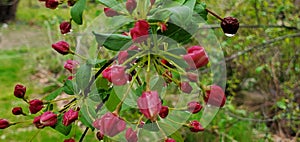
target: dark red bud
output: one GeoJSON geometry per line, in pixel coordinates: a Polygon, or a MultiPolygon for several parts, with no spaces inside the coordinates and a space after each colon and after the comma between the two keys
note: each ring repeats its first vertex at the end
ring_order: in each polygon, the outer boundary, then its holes
{"type": "Polygon", "coordinates": [[[199,102],[193,101],[191,102],[189,102],[188,105],[188,111],[189,111],[194,114],[199,112],[202,108],[201,104],[199,102]]]}
{"type": "Polygon", "coordinates": [[[76,142],[75,139],[71,138],[69,139],[64,140],[64,142],[76,142]]]}
{"type": "Polygon", "coordinates": [[[138,140],[137,133],[135,130],[134,132],[132,128],[131,128],[127,129],[127,130],[125,134],[125,137],[127,141],[128,142],[137,142],[138,140]]]}
{"type": "Polygon", "coordinates": [[[194,132],[204,131],[204,129],[200,123],[198,121],[194,120],[195,121],[191,121],[190,124],[190,129],[193,133],[194,132]]]}
{"type": "Polygon", "coordinates": [[[35,114],[40,111],[43,107],[43,102],[41,100],[35,99],[33,101],[32,99],[29,103],[29,109],[31,113],[31,114],[35,114]]]}
{"type": "Polygon", "coordinates": [[[106,8],[108,7],[104,8],[104,12],[107,17],[112,17],[120,15],[118,12],[110,8],[106,8]]]}
{"type": "Polygon", "coordinates": [[[68,0],[67,2],[69,6],[73,6],[76,2],[76,0],[68,0]]]}
{"type": "Polygon", "coordinates": [[[219,86],[215,85],[211,85],[209,90],[206,90],[206,95],[204,97],[204,101],[208,104],[218,107],[223,107],[226,101],[226,97],[224,92],[222,88],[219,86]]]}
{"type": "Polygon", "coordinates": [[[52,48],[61,54],[64,55],[68,54],[70,50],[69,44],[67,42],[63,41],[59,41],[59,42],[52,44],[52,48]]]}
{"type": "Polygon", "coordinates": [[[60,28],[61,34],[65,34],[70,32],[71,30],[71,26],[72,28],[71,22],[65,21],[60,24],[60,28]]]}
{"type": "Polygon", "coordinates": [[[9,121],[8,121],[5,119],[0,119],[0,129],[4,129],[9,127],[10,125],[9,121]]]}
{"type": "Polygon", "coordinates": [[[18,84],[17,84],[14,89],[14,96],[18,98],[24,98],[26,91],[26,87],[22,85],[18,84]]]}
{"type": "Polygon", "coordinates": [[[42,114],[40,119],[40,123],[45,126],[54,126],[57,122],[57,115],[52,112],[48,111],[42,114]]]}
{"type": "Polygon", "coordinates": [[[45,5],[46,7],[52,9],[56,9],[58,7],[59,3],[59,1],[57,0],[46,0],[45,5]]]}
{"type": "Polygon", "coordinates": [[[168,106],[162,106],[160,112],[159,111],[159,116],[162,118],[166,118],[168,116],[169,110],[168,106]]]}
{"type": "Polygon", "coordinates": [[[187,78],[192,82],[197,82],[198,80],[198,75],[193,73],[187,73],[187,78]]]}
{"type": "Polygon", "coordinates": [[[41,129],[45,127],[43,124],[41,124],[40,120],[41,116],[42,115],[35,117],[33,121],[33,124],[37,127],[35,128],[41,129]]]}
{"type": "Polygon", "coordinates": [[[19,115],[24,114],[21,107],[15,107],[12,109],[12,113],[15,115],[19,115]]]}
{"type": "Polygon", "coordinates": [[[225,17],[221,23],[221,26],[224,33],[232,36],[237,33],[237,32],[239,28],[239,23],[238,19],[231,17],[226,17],[226,19],[225,17]]]}
{"type": "Polygon", "coordinates": [[[103,134],[108,136],[113,137],[121,132],[125,130],[126,126],[126,122],[125,121],[114,114],[109,112],[104,115],[99,119],[97,119],[93,122],[93,126],[97,129],[103,134]]]}

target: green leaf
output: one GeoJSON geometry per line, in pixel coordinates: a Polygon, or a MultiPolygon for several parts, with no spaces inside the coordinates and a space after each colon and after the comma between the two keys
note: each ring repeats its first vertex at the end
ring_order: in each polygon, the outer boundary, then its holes
{"type": "Polygon", "coordinates": [[[70,131],[71,131],[72,125],[70,125],[66,126],[62,124],[63,115],[59,115],[57,119],[57,121],[56,125],[52,127],[54,129],[62,134],[66,136],[69,135],[70,131]]]}
{"type": "Polygon", "coordinates": [[[78,0],[75,4],[71,9],[71,16],[73,21],[79,25],[82,25],[83,21],[82,19],[82,15],[86,5],[86,0],[78,0]]]}
{"type": "Polygon", "coordinates": [[[171,48],[173,49],[168,49],[167,52],[171,53],[178,56],[181,55],[187,54],[186,49],[182,48],[171,48]]]}
{"type": "Polygon", "coordinates": [[[120,99],[115,92],[113,88],[110,94],[109,98],[105,104],[106,108],[110,111],[113,112],[116,108],[116,107],[119,103],[121,100],[120,99]]]}
{"type": "Polygon", "coordinates": [[[196,2],[196,0],[186,0],[184,4],[182,5],[186,6],[192,10],[194,9],[196,2]]]}
{"type": "Polygon", "coordinates": [[[80,115],[79,119],[84,125],[92,129],[92,130],[96,129],[92,126],[93,120],[94,119],[96,118],[96,115],[95,108],[91,106],[93,106],[93,103],[86,102],[88,101],[86,99],[85,101],[81,107],[80,111],[79,112],[79,117],[80,115]]]}
{"type": "Polygon", "coordinates": [[[170,137],[171,137],[177,141],[180,142],[184,141],[180,133],[177,131],[176,130],[173,126],[163,122],[158,122],[159,125],[162,130],[164,130],[164,131],[167,135],[171,134],[170,137]]]}
{"type": "Polygon", "coordinates": [[[163,87],[165,82],[163,78],[160,76],[153,76],[155,77],[151,78],[150,82],[150,86],[151,90],[155,90],[161,95],[163,87]]]}
{"type": "Polygon", "coordinates": [[[75,91],[76,93],[75,88],[75,83],[74,85],[73,81],[69,80],[66,80],[63,87],[63,91],[67,94],[72,95],[76,94],[75,91]]]}
{"type": "Polygon", "coordinates": [[[103,66],[107,61],[106,59],[88,59],[87,63],[94,66],[95,68],[99,68],[103,66]]]}
{"type": "Polygon", "coordinates": [[[81,65],[76,74],[76,83],[79,89],[83,90],[88,86],[91,76],[91,66],[86,64],[82,64],[84,65],[81,65]]]}
{"type": "Polygon", "coordinates": [[[45,98],[44,100],[49,101],[53,100],[59,95],[63,92],[63,88],[58,88],[58,89],[51,93],[46,97],[45,98]]]}
{"type": "Polygon", "coordinates": [[[277,107],[278,107],[284,110],[287,109],[287,106],[284,100],[283,100],[276,102],[277,107]]]}
{"type": "Polygon", "coordinates": [[[83,124],[91,129],[92,129],[92,131],[95,129],[92,125],[92,121],[89,117],[88,119],[86,115],[85,117],[84,115],[80,110],[79,115],[80,115],[79,119],[83,124]]]}
{"type": "Polygon", "coordinates": [[[198,14],[205,20],[207,20],[207,18],[208,12],[204,9],[206,9],[206,4],[203,2],[199,3],[197,3],[194,8],[194,11],[198,14]]]}
{"type": "Polygon", "coordinates": [[[132,41],[131,37],[118,34],[101,34],[93,32],[94,36],[95,35],[97,43],[101,46],[103,46],[108,49],[110,50],[117,51],[129,48],[130,44],[132,41]]]}
{"type": "Polygon", "coordinates": [[[119,11],[123,10],[121,6],[120,7],[120,3],[116,0],[98,0],[98,2],[99,2],[105,6],[111,8],[112,8],[117,11],[119,11]]]}
{"type": "Polygon", "coordinates": [[[147,120],[144,126],[143,125],[143,129],[150,130],[148,131],[158,132],[159,130],[158,126],[156,122],[151,122],[151,120],[147,120]]]}
{"type": "Polygon", "coordinates": [[[192,35],[184,29],[183,28],[178,26],[175,24],[169,22],[167,23],[168,25],[168,30],[164,32],[161,32],[159,29],[158,34],[161,35],[166,36],[174,40],[179,43],[184,43],[182,44],[189,42],[191,37],[192,37],[192,35]],[[182,36],[183,35],[185,36],[182,36]]]}
{"type": "Polygon", "coordinates": [[[163,54],[166,58],[166,59],[171,61],[179,66],[179,67],[184,68],[188,68],[189,66],[186,61],[182,58],[176,58],[176,55],[178,57],[182,57],[177,55],[178,54],[173,54],[173,56],[169,55],[170,54],[163,53],[163,54]]]}

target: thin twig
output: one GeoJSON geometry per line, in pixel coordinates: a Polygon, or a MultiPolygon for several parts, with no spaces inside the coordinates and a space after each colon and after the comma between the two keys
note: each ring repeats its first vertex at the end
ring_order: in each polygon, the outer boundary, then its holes
{"type": "Polygon", "coordinates": [[[224,19],[215,13],[208,9],[205,9],[206,11],[214,16],[220,20],[223,21],[224,19]]]}

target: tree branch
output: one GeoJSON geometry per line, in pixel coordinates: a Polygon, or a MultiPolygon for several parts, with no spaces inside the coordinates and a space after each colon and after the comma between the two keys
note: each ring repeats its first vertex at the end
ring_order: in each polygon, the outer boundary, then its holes
{"type": "MultiPolygon", "coordinates": [[[[239,28],[283,28],[291,30],[300,30],[300,29],[299,29],[296,27],[289,26],[283,25],[262,25],[258,24],[260,25],[240,25],[239,28]]],[[[214,29],[221,28],[220,25],[216,24],[212,24],[214,25],[205,25],[201,27],[198,28],[200,29],[214,29]]]]}
{"type": "Polygon", "coordinates": [[[281,36],[274,39],[270,40],[258,45],[254,46],[251,47],[242,51],[237,52],[237,53],[232,55],[229,57],[228,57],[224,60],[229,61],[230,61],[246,53],[250,52],[255,49],[258,48],[265,47],[275,42],[277,42],[283,40],[287,38],[293,38],[300,37],[300,32],[298,33],[287,35],[281,36]]]}

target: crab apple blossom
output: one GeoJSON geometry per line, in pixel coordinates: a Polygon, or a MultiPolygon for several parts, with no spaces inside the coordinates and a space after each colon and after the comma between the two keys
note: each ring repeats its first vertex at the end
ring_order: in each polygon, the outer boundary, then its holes
{"type": "Polygon", "coordinates": [[[126,8],[130,14],[136,9],[137,4],[136,0],[127,0],[126,4],[126,8]]]}
{"type": "Polygon", "coordinates": [[[29,109],[31,114],[35,114],[41,110],[44,106],[43,107],[43,102],[42,101],[38,99],[34,99],[34,100],[29,101],[29,109]]]}
{"type": "Polygon", "coordinates": [[[220,86],[216,85],[212,85],[211,84],[210,89],[206,90],[206,95],[204,97],[204,101],[208,104],[218,107],[223,107],[226,101],[226,97],[225,94],[223,90],[220,86]]]}
{"type": "Polygon", "coordinates": [[[141,113],[145,115],[144,116],[152,121],[154,121],[156,120],[159,113],[162,107],[161,101],[157,92],[158,91],[144,91],[140,97],[139,97],[137,101],[138,107],[141,113]]]}
{"type": "Polygon", "coordinates": [[[198,121],[194,120],[195,121],[191,121],[189,125],[190,125],[190,129],[193,133],[194,132],[204,131],[204,129],[200,123],[198,121]]]}
{"type": "Polygon", "coordinates": [[[47,126],[54,126],[57,122],[57,115],[54,113],[50,111],[46,111],[48,112],[45,112],[41,115],[40,122],[42,125],[47,126]]]}
{"type": "Polygon", "coordinates": [[[109,112],[105,114],[99,119],[97,119],[93,122],[93,126],[101,132],[99,133],[101,133],[108,136],[112,137],[116,135],[125,130],[126,126],[126,122],[122,119],[116,115],[112,113],[109,112]]]}
{"type": "Polygon", "coordinates": [[[165,138],[165,142],[175,142],[177,141],[171,138],[167,138],[166,140],[165,138]]]}
{"type": "Polygon", "coordinates": [[[64,142],[75,142],[75,139],[71,138],[69,139],[64,140],[64,142]]]}
{"type": "Polygon", "coordinates": [[[52,44],[52,48],[58,52],[63,55],[69,54],[70,52],[70,48],[68,43],[64,41],[59,41],[59,42],[52,44]]]}
{"type": "Polygon", "coordinates": [[[191,102],[189,102],[188,105],[188,109],[187,110],[192,113],[194,114],[199,112],[200,110],[201,112],[202,106],[199,102],[193,101],[191,102]]]}
{"type": "Polygon", "coordinates": [[[126,137],[127,142],[137,142],[138,141],[137,132],[132,129],[133,128],[128,128],[125,134],[125,139],[126,137]]]}
{"type": "Polygon", "coordinates": [[[70,110],[64,113],[63,118],[63,123],[62,121],[63,125],[67,126],[74,122],[74,121],[78,119],[78,111],[76,111],[72,109],[70,109],[70,110]]]}
{"type": "Polygon", "coordinates": [[[191,85],[190,86],[189,82],[183,81],[184,82],[180,82],[179,86],[180,86],[181,91],[188,94],[191,93],[191,92],[193,89],[191,85]]]}
{"type": "Polygon", "coordinates": [[[36,116],[33,121],[33,124],[37,127],[35,128],[41,129],[45,127],[40,121],[41,117],[41,114],[40,116],[36,116]]]}
{"type": "Polygon", "coordinates": [[[125,68],[124,66],[115,65],[111,66],[107,68],[102,72],[102,76],[108,80],[110,82],[117,86],[121,86],[127,84],[125,83],[128,83],[126,82],[131,80],[131,76],[129,74],[125,73],[125,68]]]}
{"type": "Polygon", "coordinates": [[[76,73],[76,69],[78,68],[79,64],[79,62],[74,60],[67,60],[64,65],[65,70],[66,69],[71,73],[76,73]]]}
{"type": "Polygon", "coordinates": [[[199,46],[193,46],[189,48],[188,49],[188,53],[184,55],[183,54],[183,59],[188,63],[189,67],[189,68],[186,69],[188,70],[192,70],[197,69],[204,66],[208,64],[209,60],[207,55],[203,47],[199,46]]]}
{"type": "Polygon", "coordinates": [[[136,22],[134,26],[130,31],[130,34],[134,42],[139,43],[143,42],[147,39],[149,35],[149,31],[148,31],[150,27],[149,23],[145,20],[140,20],[136,22]]]}

